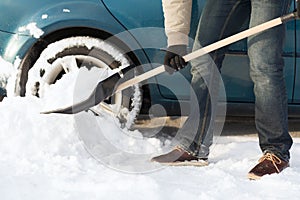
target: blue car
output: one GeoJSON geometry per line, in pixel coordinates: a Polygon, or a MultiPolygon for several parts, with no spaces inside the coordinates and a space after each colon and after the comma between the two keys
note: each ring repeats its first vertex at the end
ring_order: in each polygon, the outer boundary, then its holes
{"type": "MultiPolygon", "coordinates": [[[[137,68],[136,73],[142,73],[162,63],[166,44],[166,38],[163,27],[164,20],[161,1],[157,0],[83,0],[32,0],[28,1],[22,0],[0,0],[0,56],[5,60],[12,63],[19,62],[18,74],[15,78],[15,94],[22,96],[29,94],[42,97],[45,85],[55,84],[64,74],[82,66],[91,67],[107,68],[113,71],[125,65],[132,64],[143,67],[137,68]],[[38,63],[47,63],[44,66],[38,63]]],[[[102,103],[106,110],[111,110],[112,105],[118,105],[117,113],[120,119],[128,121],[128,116],[140,114],[147,114],[151,105],[159,105],[163,107],[166,115],[185,115],[184,111],[189,109],[178,109],[179,104],[185,108],[189,108],[189,81],[191,77],[188,67],[173,75],[164,73],[155,77],[140,85],[134,86],[114,96],[102,103]],[[123,108],[127,108],[127,112],[122,112],[123,108]]],[[[253,115],[253,84],[249,76],[249,66],[246,39],[231,45],[223,63],[222,76],[225,86],[228,105],[228,115],[253,115]]],[[[295,20],[287,23],[287,33],[284,51],[286,81],[287,85],[290,116],[300,116],[300,70],[299,66],[300,58],[299,22],[295,20]]],[[[196,24],[200,16],[204,1],[198,0],[193,1],[191,44],[196,31],[196,24]]],[[[291,13],[295,6],[295,0],[291,8],[291,13]]],[[[5,93],[5,88],[1,88],[1,93],[5,93]]],[[[248,29],[246,25],[241,30],[248,29]]]]}

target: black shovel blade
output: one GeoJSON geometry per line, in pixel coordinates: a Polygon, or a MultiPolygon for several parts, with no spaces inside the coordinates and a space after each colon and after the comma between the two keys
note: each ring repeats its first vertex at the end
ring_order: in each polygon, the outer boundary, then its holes
{"type": "Polygon", "coordinates": [[[85,110],[87,110],[92,107],[99,104],[101,102],[114,94],[116,89],[118,85],[122,83],[122,78],[120,74],[126,74],[127,72],[135,67],[134,65],[131,65],[123,69],[118,73],[116,73],[109,77],[99,82],[94,90],[88,98],[78,103],[71,106],[54,110],[50,111],[42,112],[42,114],[60,113],[61,114],[75,114],[85,110]]]}

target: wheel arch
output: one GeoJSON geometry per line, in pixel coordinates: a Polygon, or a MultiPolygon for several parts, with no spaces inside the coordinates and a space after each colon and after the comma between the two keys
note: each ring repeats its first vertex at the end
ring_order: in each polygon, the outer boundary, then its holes
{"type": "Polygon", "coordinates": [[[28,72],[38,58],[42,51],[50,44],[58,40],[70,37],[83,36],[88,36],[98,38],[104,40],[109,39],[109,43],[110,42],[116,45],[125,52],[134,64],[139,65],[141,62],[137,55],[133,52],[130,49],[124,42],[117,38],[112,36],[112,34],[105,31],[93,28],[87,27],[69,27],[71,28],[66,28],[54,31],[46,35],[36,41],[28,50],[21,61],[19,68],[20,70],[20,81],[18,86],[16,86],[20,88],[20,96],[25,96],[26,91],[24,87],[20,87],[26,84],[28,78],[27,76],[28,72]]]}

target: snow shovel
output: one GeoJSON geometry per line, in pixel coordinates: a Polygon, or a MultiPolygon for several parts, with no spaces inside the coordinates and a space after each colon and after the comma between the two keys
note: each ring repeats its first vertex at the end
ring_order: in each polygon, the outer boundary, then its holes
{"type": "MultiPolygon", "coordinates": [[[[124,74],[135,67],[134,65],[130,65],[109,77],[99,82],[94,90],[90,96],[86,99],[78,103],[71,106],[50,111],[42,112],[42,114],[58,113],[65,114],[74,114],[88,109],[98,104],[109,97],[116,93],[121,91],[133,85],[143,81],[159,74],[165,72],[165,67],[162,65],[149,71],[135,77],[122,83],[119,82],[122,78],[121,74],[124,74]]],[[[251,28],[209,45],[191,53],[184,56],[183,57],[186,62],[201,56],[228,45],[253,35],[282,24],[293,19],[299,18],[300,14],[300,0],[297,3],[297,8],[298,8],[295,12],[282,16],[251,28]]]]}

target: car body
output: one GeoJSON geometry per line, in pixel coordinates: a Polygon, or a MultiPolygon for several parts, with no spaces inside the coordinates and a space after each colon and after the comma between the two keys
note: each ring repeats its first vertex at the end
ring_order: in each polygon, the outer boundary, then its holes
{"type": "MultiPolygon", "coordinates": [[[[162,63],[166,44],[166,38],[163,27],[163,14],[161,1],[157,0],[150,1],[146,0],[127,0],[123,1],[111,0],[46,0],[42,1],[34,0],[27,1],[23,0],[1,0],[0,5],[0,56],[5,60],[12,63],[16,61],[16,58],[20,59],[19,69],[28,71],[42,51],[45,46],[58,40],[74,36],[90,36],[100,38],[104,40],[116,35],[117,41],[113,44],[124,50],[130,58],[131,62],[137,65],[151,63],[142,70],[155,67],[155,63],[162,63]]],[[[249,76],[249,64],[246,40],[230,45],[230,50],[225,58],[222,69],[222,76],[225,86],[228,105],[228,113],[234,115],[253,115],[254,96],[253,91],[253,84],[249,76]]],[[[189,108],[189,81],[191,77],[188,67],[179,73],[172,75],[165,73],[157,76],[143,86],[143,106],[140,111],[146,114],[151,105],[159,104],[164,107],[168,115],[178,115],[185,114],[177,109],[179,104],[189,108]]],[[[285,73],[288,92],[288,97],[290,116],[299,115],[300,101],[300,71],[299,67],[300,57],[299,22],[295,20],[287,23],[287,29],[286,42],[284,47],[285,73]]],[[[190,37],[194,38],[199,17],[204,4],[201,0],[193,1],[192,25],[190,37]]],[[[26,91],[23,86],[18,93],[24,97],[26,91]]],[[[294,2],[290,10],[292,11],[295,4],[294,2]]],[[[240,29],[246,29],[246,25],[240,29]]],[[[22,75],[26,79],[28,75],[22,75]]],[[[23,83],[16,83],[17,86],[23,83]]]]}

